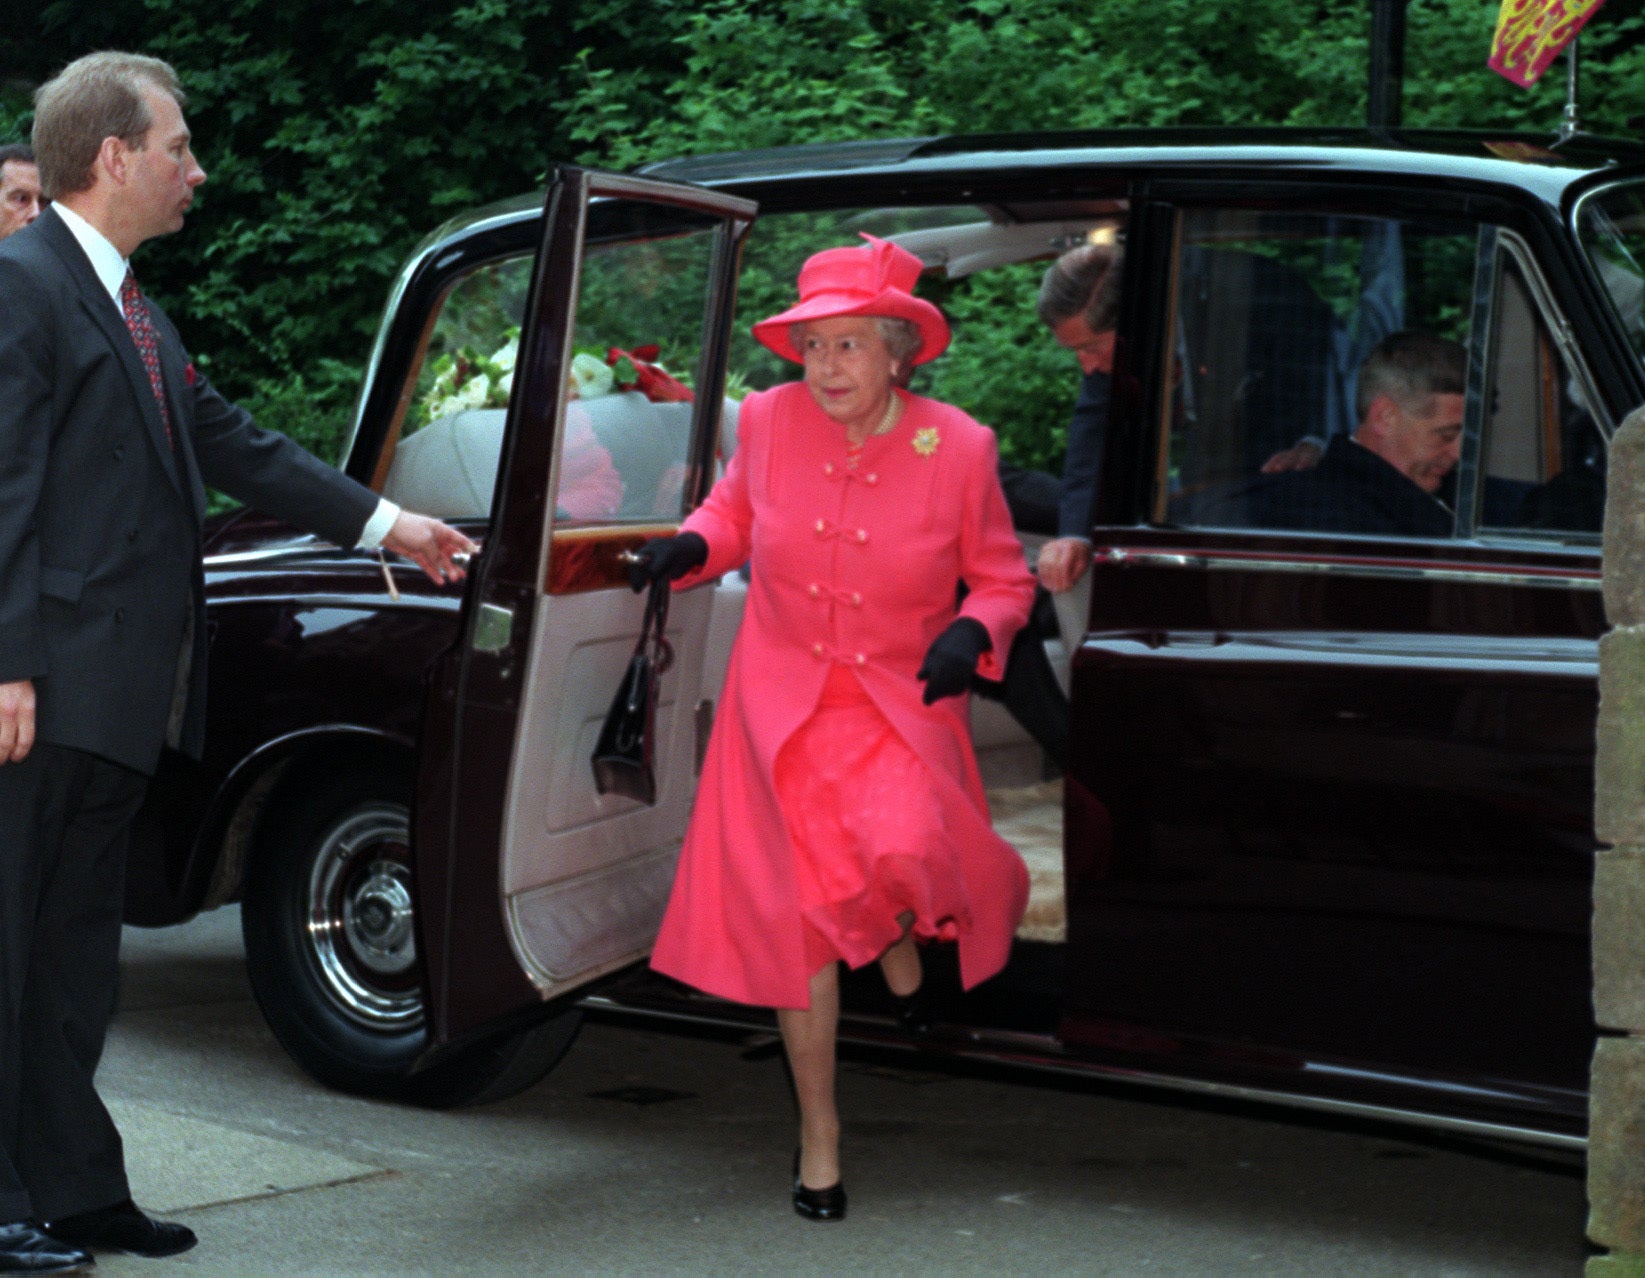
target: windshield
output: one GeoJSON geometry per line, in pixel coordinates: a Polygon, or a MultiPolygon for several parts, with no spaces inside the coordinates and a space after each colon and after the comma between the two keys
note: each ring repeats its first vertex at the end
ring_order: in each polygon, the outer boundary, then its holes
{"type": "Polygon", "coordinates": [[[1645,359],[1645,183],[1633,183],[1600,191],[1583,202],[1579,212],[1579,231],[1584,246],[1622,322],[1635,353],[1645,359]]]}

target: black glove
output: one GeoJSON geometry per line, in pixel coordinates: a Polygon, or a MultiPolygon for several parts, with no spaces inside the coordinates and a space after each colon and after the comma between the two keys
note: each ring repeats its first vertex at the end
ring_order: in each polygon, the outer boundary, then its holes
{"type": "Polygon", "coordinates": [[[687,531],[672,537],[657,538],[646,542],[636,554],[636,560],[628,565],[627,574],[632,588],[637,594],[658,580],[674,581],[705,564],[708,557],[708,545],[701,535],[687,531]]]}
{"type": "Polygon", "coordinates": [[[957,695],[967,690],[980,656],[992,648],[991,638],[982,623],[971,617],[960,617],[950,624],[931,644],[916,677],[927,683],[922,698],[925,705],[934,704],[938,699],[957,695]]]}

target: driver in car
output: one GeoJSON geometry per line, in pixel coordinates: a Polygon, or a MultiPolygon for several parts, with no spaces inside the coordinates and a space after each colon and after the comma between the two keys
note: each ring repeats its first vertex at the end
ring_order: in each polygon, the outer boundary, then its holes
{"type": "Polygon", "coordinates": [[[1454,512],[1445,498],[1446,482],[1457,464],[1463,423],[1467,358],[1465,348],[1453,341],[1418,331],[1401,331],[1381,340],[1360,367],[1355,404],[1358,422],[1353,434],[1332,437],[1317,467],[1260,477],[1245,493],[1250,526],[1281,529],[1414,536],[1450,536],[1454,527],[1454,512]]]}

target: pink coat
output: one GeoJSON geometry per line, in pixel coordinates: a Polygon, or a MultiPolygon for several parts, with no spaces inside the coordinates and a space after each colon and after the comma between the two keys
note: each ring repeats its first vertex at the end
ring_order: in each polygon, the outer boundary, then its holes
{"type": "Polygon", "coordinates": [[[683,526],[707,539],[709,562],[677,587],[689,588],[752,560],[751,583],[670,900],[651,962],[656,969],[720,997],[763,1006],[804,1008],[809,982],[787,828],[773,788],[774,764],[781,746],[812,712],[832,663],[848,664],[887,719],[928,765],[956,845],[972,926],[958,938],[962,981],[969,988],[1002,968],[1027,899],[1027,876],[1019,857],[993,832],[969,737],[966,696],[923,706],[916,673],[931,642],[955,617],[956,584],[963,578],[970,589],[958,613],[981,621],[993,640],[979,673],[997,679],[1013,638],[1027,618],[1034,589],[998,483],[994,434],[956,408],[902,392],[906,411],[891,433],[868,440],[854,477],[847,471],[844,434],[798,381],[746,398],[739,412],[739,445],[723,479],[683,526]]]}

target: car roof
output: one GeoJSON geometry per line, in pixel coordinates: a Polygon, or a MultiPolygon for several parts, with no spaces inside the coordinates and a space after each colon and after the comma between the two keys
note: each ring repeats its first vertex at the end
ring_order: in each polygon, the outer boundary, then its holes
{"type": "Polygon", "coordinates": [[[651,177],[716,185],[741,181],[800,178],[888,169],[926,172],[1072,165],[1155,165],[1192,168],[1211,163],[1468,176],[1523,186],[1565,186],[1575,179],[1603,169],[1645,165],[1645,143],[1578,133],[1565,141],[1547,136],[1484,131],[1239,128],[1151,128],[940,136],[804,145],[669,159],[643,166],[637,171],[651,177]]]}
{"type": "MultiPolygon", "coordinates": [[[[1564,140],[1544,135],[1486,131],[1250,128],[1149,128],[927,136],[809,144],[674,158],[643,165],[635,172],[656,179],[695,183],[761,196],[775,188],[810,189],[838,180],[919,175],[929,181],[945,174],[1002,175],[1015,171],[1061,171],[1097,169],[1168,172],[1176,176],[1292,173],[1301,176],[1330,173],[1472,182],[1516,188],[1557,207],[1571,187],[1598,174],[1645,175],[1645,142],[1580,133],[1564,140]]],[[[524,194],[458,215],[431,233],[418,252],[444,240],[535,216],[542,210],[542,194],[524,194]]]]}

